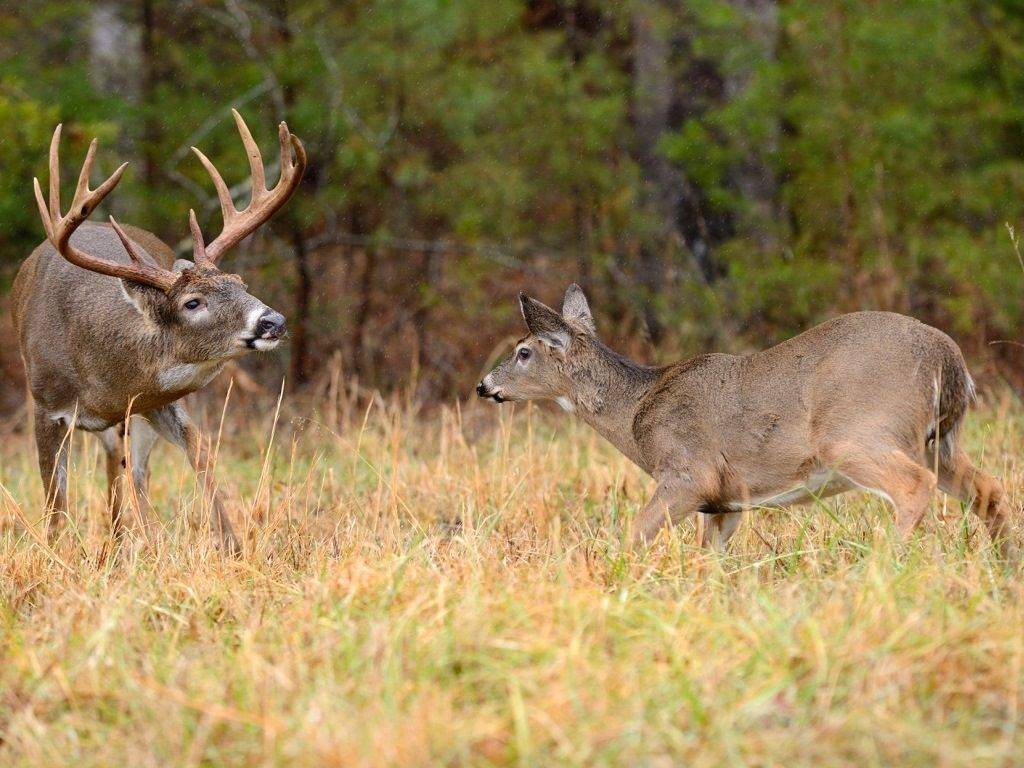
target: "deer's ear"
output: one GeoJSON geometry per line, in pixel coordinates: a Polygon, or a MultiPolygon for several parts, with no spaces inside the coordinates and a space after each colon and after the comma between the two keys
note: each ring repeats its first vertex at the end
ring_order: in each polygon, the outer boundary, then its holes
{"type": "Polygon", "coordinates": [[[592,333],[596,333],[596,328],[585,294],[578,284],[574,283],[568,287],[563,301],[562,316],[568,322],[582,327],[592,333]]]}
{"type": "Polygon", "coordinates": [[[570,328],[559,313],[540,302],[520,293],[519,297],[523,316],[529,331],[550,346],[562,350],[568,348],[572,333],[570,328]]]}
{"type": "Polygon", "coordinates": [[[154,302],[158,297],[163,295],[162,291],[153,287],[125,279],[119,279],[118,282],[122,298],[138,312],[142,315],[147,316],[151,315],[154,302]]]}
{"type": "Polygon", "coordinates": [[[173,266],[173,272],[182,272],[188,269],[194,269],[195,265],[192,261],[185,259],[177,259],[173,266]]]}

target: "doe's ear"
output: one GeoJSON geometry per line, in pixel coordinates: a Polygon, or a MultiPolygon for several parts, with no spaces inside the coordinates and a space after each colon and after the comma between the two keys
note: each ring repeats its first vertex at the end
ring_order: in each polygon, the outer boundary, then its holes
{"type": "Polygon", "coordinates": [[[596,332],[594,321],[585,295],[581,287],[573,282],[568,288],[563,301],[562,316],[567,322],[577,324],[592,333],[596,332]]]}
{"type": "Polygon", "coordinates": [[[557,312],[544,304],[529,297],[521,292],[519,296],[522,313],[529,331],[543,341],[554,348],[564,350],[568,348],[572,333],[571,329],[557,312]]]}

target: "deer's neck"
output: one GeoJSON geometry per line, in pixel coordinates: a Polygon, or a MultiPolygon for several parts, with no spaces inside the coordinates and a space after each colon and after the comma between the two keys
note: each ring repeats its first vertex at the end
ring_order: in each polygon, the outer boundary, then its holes
{"type": "Polygon", "coordinates": [[[585,363],[569,371],[574,387],[566,402],[559,402],[563,407],[574,412],[642,469],[648,469],[635,440],[632,427],[638,403],[657,377],[657,369],[638,364],[597,343],[585,363]]]}
{"type": "Polygon", "coordinates": [[[131,337],[132,354],[125,355],[125,361],[137,377],[137,384],[144,384],[157,392],[171,392],[190,391],[205,385],[225,364],[225,359],[193,361],[183,354],[175,333],[146,319],[137,325],[131,337]]]}

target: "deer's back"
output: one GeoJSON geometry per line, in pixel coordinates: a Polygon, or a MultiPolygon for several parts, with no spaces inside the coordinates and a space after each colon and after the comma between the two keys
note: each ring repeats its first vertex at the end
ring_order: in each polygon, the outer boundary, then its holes
{"type": "Polygon", "coordinates": [[[683,448],[684,452],[710,451],[755,458],[766,450],[788,455],[794,461],[821,442],[847,434],[890,430],[895,434],[917,437],[935,414],[937,387],[945,388],[942,378],[957,379],[957,408],[964,409],[970,383],[959,347],[945,334],[914,319],[889,312],[860,312],[839,316],[766,350],[746,355],[705,354],[666,368],[640,403],[633,425],[637,443],[657,455],[683,448]]]}

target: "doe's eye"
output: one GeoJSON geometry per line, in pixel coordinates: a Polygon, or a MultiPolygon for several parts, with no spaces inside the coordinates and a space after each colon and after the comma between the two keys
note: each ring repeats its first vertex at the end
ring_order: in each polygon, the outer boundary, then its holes
{"type": "Polygon", "coordinates": [[[531,351],[528,347],[524,347],[518,350],[517,356],[519,360],[524,361],[528,359],[531,355],[531,351]]]}
{"type": "Polygon", "coordinates": [[[184,308],[190,310],[194,310],[200,307],[201,303],[201,300],[197,298],[193,298],[184,303],[184,308]]]}

